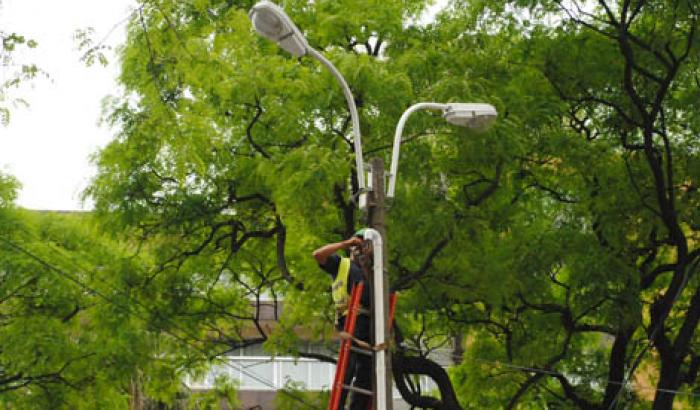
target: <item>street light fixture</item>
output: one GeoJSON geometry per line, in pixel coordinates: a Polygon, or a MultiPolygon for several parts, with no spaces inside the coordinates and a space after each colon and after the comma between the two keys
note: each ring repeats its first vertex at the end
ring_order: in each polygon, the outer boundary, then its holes
{"type": "Polygon", "coordinates": [[[418,110],[424,109],[441,110],[446,121],[454,125],[472,128],[478,130],[485,130],[495,121],[497,114],[496,108],[489,104],[479,103],[449,103],[445,104],[435,103],[418,103],[408,108],[402,115],[397,125],[392,153],[392,160],[390,170],[390,176],[387,194],[387,198],[394,198],[396,179],[398,168],[398,163],[402,132],[405,124],[411,114],[418,110]]]}
{"type": "MultiPolygon", "coordinates": [[[[329,69],[341,86],[351,114],[359,193],[359,203],[362,210],[366,191],[359,118],[353,95],[347,83],[335,66],[319,52],[311,47],[301,32],[281,8],[270,1],[264,0],[259,2],[251,9],[249,16],[256,31],[262,36],[277,43],[280,47],[297,57],[302,57],[308,54],[318,60],[329,69]]],[[[404,112],[397,125],[392,156],[391,171],[387,196],[393,199],[398,165],[398,159],[402,133],[405,123],[412,112],[421,109],[429,109],[442,110],[444,119],[452,124],[478,129],[486,129],[497,117],[496,109],[488,104],[472,104],[452,103],[448,104],[420,103],[412,106],[404,112]]],[[[382,233],[374,229],[366,229],[365,238],[372,241],[374,248],[374,269],[375,341],[380,342],[384,341],[386,336],[385,327],[386,314],[383,295],[387,293],[386,278],[383,265],[386,242],[382,237],[382,233]]],[[[378,410],[391,408],[391,378],[387,377],[386,370],[392,367],[384,365],[390,356],[381,350],[376,354],[375,363],[376,404],[378,410]]],[[[374,209],[383,209],[384,197],[383,192],[376,192],[374,209]]],[[[379,159],[381,171],[376,174],[377,179],[383,182],[383,162],[379,159]]],[[[383,221],[383,212],[375,212],[375,219],[379,218],[383,221]]],[[[384,226],[376,222],[370,226],[384,226]]]]}
{"type": "MultiPolygon", "coordinates": [[[[353,95],[346,81],[334,65],[319,52],[310,46],[301,32],[286,14],[283,9],[271,2],[264,0],[257,3],[251,10],[249,14],[254,28],[259,34],[268,39],[275,42],[281,47],[296,57],[302,57],[308,54],[315,58],[328,68],[341,86],[350,111],[352,123],[359,193],[358,204],[361,209],[366,205],[365,194],[366,190],[361,140],[359,117],[353,95]]],[[[391,385],[386,377],[385,360],[385,353],[382,351],[377,354],[375,373],[375,380],[378,387],[375,401],[378,410],[383,410],[387,408],[387,403],[391,388],[382,388],[391,385]]],[[[382,254],[383,250],[381,234],[372,229],[368,229],[370,238],[374,242],[375,252],[375,284],[383,280],[382,254]]],[[[377,322],[381,325],[375,331],[378,340],[384,340],[384,315],[383,303],[381,307],[375,307],[377,316],[383,318],[377,322]]],[[[375,292],[375,298],[385,292],[383,286],[377,286],[375,292]]]]}
{"type": "Polygon", "coordinates": [[[359,117],[353,95],[346,81],[334,65],[319,52],[310,46],[301,32],[287,15],[282,8],[267,0],[259,1],[251,10],[249,16],[256,31],[262,36],[277,43],[280,47],[297,57],[302,57],[308,54],[315,58],[328,68],[341,86],[350,111],[354,138],[354,144],[359,192],[361,196],[366,190],[363,161],[359,117]]]}

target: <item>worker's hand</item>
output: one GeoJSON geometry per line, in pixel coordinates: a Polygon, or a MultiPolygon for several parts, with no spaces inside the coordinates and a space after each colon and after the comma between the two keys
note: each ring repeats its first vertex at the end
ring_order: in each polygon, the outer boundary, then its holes
{"type": "Polygon", "coordinates": [[[345,241],[347,247],[362,246],[363,242],[363,239],[357,237],[353,237],[345,241]]]}

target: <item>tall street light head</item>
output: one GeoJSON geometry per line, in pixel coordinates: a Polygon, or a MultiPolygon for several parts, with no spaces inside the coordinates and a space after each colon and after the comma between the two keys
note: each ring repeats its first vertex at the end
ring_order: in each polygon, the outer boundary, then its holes
{"type": "Polygon", "coordinates": [[[479,130],[486,130],[497,119],[497,113],[496,108],[489,104],[479,103],[448,103],[443,113],[443,117],[448,122],[454,125],[472,128],[479,130]]]}
{"type": "Polygon", "coordinates": [[[309,47],[308,43],[300,31],[287,15],[282,8],[269,1],[264,0],[257,3],[249,12],[249,16],[256,31],[262,36],[277,43],[280,47],[297,57],[301,57],[307,54],[309,47]]]}

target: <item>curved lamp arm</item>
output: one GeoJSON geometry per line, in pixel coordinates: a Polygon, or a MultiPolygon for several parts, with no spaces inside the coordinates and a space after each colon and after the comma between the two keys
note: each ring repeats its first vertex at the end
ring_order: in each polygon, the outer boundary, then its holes
{"type": "Polygon", "coordinates": [[[417,103],[408,108],[402,115],[397,125],[395,135],[392,153],[392,158],[390,170],[390,176],[387,194],[387,198],[394,198],[396,178],[398,170],[398,166],[399,154],[401,142],[401,138],[404,126],[410,115],[414,112],[422,109],[445,110],[448,108],[448,104],[432,103],[417,103]]]}
{"type": "Polygon", "coordinates": [[[297,57],[302,57],[308,54],[317,59],[330,70],[341,86],[350,111],[354,136],[354,147],[356,159],[357,177],[360,194],[366,191],[359,118],[354,98],[348,84],[335,66],[318,51],[312,48],[301,32],[281,7],[267,0],[261,0],[250,9],[249,16],[255,30],[262,36],[276,43],[282,48],[297,57]]]}
{"type": "MultiPolygon", "coordinates": [[[[362,209],[362,195],[366,190],[361,141],[359,117],[353,95],[347,83],[335,66],[319,52],[311,47],[301,32],[287,15],[281,7],[267,0],[261,0],[250,10],[249,16],[256,31],[262,36],[277,43],[281,47],[295,56],[300,57],[309,54],[318,60],[330,70],[341,86],[349,108],[352,120],[358,184],[360,197],[360,205],[362,209]]],[[[393,199],[398,165],[398,159],[401,140],[401,134],[405,123],[411,113],[419,109],[435,109],[444,111],[444,118],[449,122],[455,125],[476,128],[486,128],[497,116],[496,109],[489,104],[477,103],[452,103],[448,104],[428,103],[417,103],[404,112],[397,126],[392,156],[389,186],[387,197],[393,199]]]]}
{"type": "Polygon", "coordinates": [[[359,192],[362,193],[366,190],[365,181],[363,156],[362,151],[361,137],[359,117],[353,94],[344,78],[334,65],[318,51],[307,45],[307,53],[315,58],[325,65],[340,84],[349,108],[351,117],[352,124],[357,173],[359,192]]]}

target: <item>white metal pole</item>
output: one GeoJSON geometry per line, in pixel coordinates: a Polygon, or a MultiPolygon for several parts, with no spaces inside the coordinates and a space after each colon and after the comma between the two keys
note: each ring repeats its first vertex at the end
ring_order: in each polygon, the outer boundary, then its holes
{"type": "Polygon", "coordinates": [[[340,84],[347,102],[350,111],[354,138],[354,144],[358,183],[359,189],[361,194],[365,192],[366,187],[365,182],[364,167],[362,150],[360,126],[359,117],[354,98],[348,85],[342,75],[332,63],[319,52],[311,47],[308,47],[308,54],[315,58],[328,68],[340,84]]]}
{"type": "Polygon", "coordinates": [[[392,153],[392,159],[390,169],[390,174],[388,190],[386,195],[389,199],[394,197],[396,178],[398,170],[398,163],[402,132],[408,117],[414,112],[421,109],[445,110],[448,106],[444,104],[428,102],[429,103],[417,103],[408,108],[402,115],[397,125],[395,135],[392,153]]]}
{"type": "MultiPolygon", "coordinates": [[[[376,229],[369,228],[364,231],[364,240],[372,240],[373,248],[373,266],[374,270],[373,279],[373,299],[374,321],[375,334],[374,345],[384,345],[386,337],[386,321],[384,309],[384,289],[383,244],[381,235],[376,229]]],[[[386,348],[375,352],[375,377],[377,389],[376,396],[377,410],[386,410],[387,394],[392,393],[386,391],[386,375],[385,362],[386,348]]]]}

